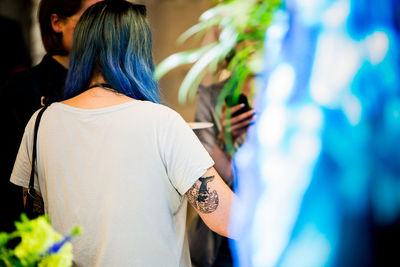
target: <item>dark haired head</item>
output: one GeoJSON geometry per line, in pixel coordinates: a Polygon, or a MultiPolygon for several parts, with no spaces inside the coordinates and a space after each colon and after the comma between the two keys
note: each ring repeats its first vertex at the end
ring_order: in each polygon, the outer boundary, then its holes
{"type": "Polygon", "coordinates": [[[139,100],[146,100],[159,103],[159,95],[158,86],[153,76],[154,68],[151,33],[145,14],[145,6],[137,5],[121,0],[101,1],[88,8],[77,23],[74,34],[73,46],[70,58],[70,63],[65,90],[65,99],[70,98],[79,94],[87,89],[92,78],[100,73],[113,88],[126,95],[139,100]]]}
{"type": "Polygon", "coordinates": [[[55,14],[61,19],[66,19],[74,15],[80,10],[83,0],[41,0],[38,12],[38,16],[41,34],[42,41],[45,48],[48,54],[53,55],[67,55],[68,51],[64,47],[62,43],[62,37],[61,33],[56,33],[53,29],[51,22],[51,15],[55,14]]]}
{"type": "MultiPolygon", "coordinates": [[[[120,11],[126,7],[124,3],[120,3],[123,2],[125,2],[125,0],[104,0],[104,1],[108,7],[108,8],[117,12],[120,11]]],[[[145,5],[137,4],[132,4],[135,8],[135,10],[141,14],[141,15],[146,16],[146,7],[145,5]]]]}

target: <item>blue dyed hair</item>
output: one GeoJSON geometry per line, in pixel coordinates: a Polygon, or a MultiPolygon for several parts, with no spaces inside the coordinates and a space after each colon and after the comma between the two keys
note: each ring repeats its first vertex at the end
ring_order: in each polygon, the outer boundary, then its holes
{"type": "Polygon", "coordinates": [[[102,74],[107,82],[119,92],[138,100],[147,100],[156,103],[160,103],[158,85],[153,76],[154,66],[152,51],[152,41],[150,28],[146,18],[146,13],[144,5],[135,5],[123,0],[101,1],[88,8],[81,17],[75,28],[73,44],[70,59],[70,64],[64,94],[65,99],[73,97],[87,90],[92,78],[97,74],[102,74]]]}

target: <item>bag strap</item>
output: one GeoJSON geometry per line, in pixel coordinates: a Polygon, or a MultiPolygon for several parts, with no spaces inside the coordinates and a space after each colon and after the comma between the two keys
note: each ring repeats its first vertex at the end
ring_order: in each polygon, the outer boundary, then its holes
{"type": "Polygon", "coordinates": [[[32,162],[30,178],[29,187],[28,192],[30,192],[33,188],[34,190],[34,175],[35,165],[37,150],[36,148],[38,131],[40,122],[43,112],[47,109],[48,105],[45,105],[39,112],[37,116],[35,121],[34,132],[33,148],[32,153],[32,162]]]}

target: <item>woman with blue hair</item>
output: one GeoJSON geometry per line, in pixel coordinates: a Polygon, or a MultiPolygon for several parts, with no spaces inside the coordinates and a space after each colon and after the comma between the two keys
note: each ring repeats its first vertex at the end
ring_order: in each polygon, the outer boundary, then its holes
{"type": "MultiPolygon", "coordinates": [[[[37,140],[37,175],[34,188],[43,196],[45,209],[54,228],[61,233],[67,233],[74,225],[80,225],[84,232],[72,241],[74,248],[74,261],[76,266],[191,266],[185,231],[187,199],[211,229],[227,237],[229,216],[233,193],[225,184],[213,167],[214,163],[193,132],[177,113],[159,103],[159,89],[153,77],[154,66],[151,48],[151,33],[145,15],[145,7],[120,0],[116,1],[101,1],[87,9],[76,25],[64,101],[50,105],[43,114],[37,140]]],[[[11,178],[12,183],[28,188],[31,164],[33,126],[38,113],[36,112],[27,125],[11,178]]]]}

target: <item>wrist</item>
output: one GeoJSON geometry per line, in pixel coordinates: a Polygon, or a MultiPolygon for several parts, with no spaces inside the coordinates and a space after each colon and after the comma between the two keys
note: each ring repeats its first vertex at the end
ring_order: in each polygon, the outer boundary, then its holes
{"type": "Polygon", "coordinates": [[[234,153],[235,151],[234,145],[232,144],[230,144],[229,140],[228,143],[224,140],[226,140],[223,135],[220,134],[217,138],[215,144],[218,148],[220,150],[226,155],[226,157],[230,159],[234,153]]]}
{"type": "Polygon", "coordinates": [[[226,148],[226,145],[224,140],[222,139],[224,138],[218,137],[216,140],[216,146],[221,150],[225,152],[226,148]]]}

